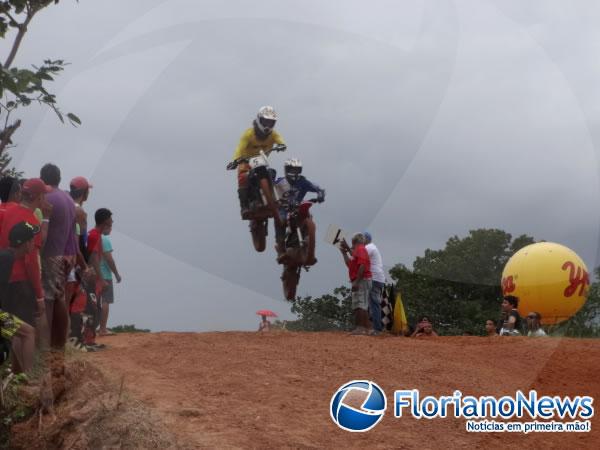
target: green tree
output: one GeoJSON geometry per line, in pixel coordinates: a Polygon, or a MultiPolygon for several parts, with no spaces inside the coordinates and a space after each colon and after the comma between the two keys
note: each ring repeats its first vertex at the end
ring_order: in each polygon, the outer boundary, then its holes
{"type": "MultiPolygon", "coordinates": [[[[596,281],[591,284],[586,302],[579,312],[567,321],[552,328],[552,333],[555,334],[576,337],[600,337],[600,281],[596,281]]],[[[596,280],[600,280],[600,267],[596,267],[595,272],[596,280]]]]}
{"type": "Polygon", "coordinates": [[[74,113],[64,114],[57,105],[56,96],[47,90],[47,82],[53,81],[55,76],[62,72],[67,64],[64,60],[45,59],[41,65],[28,68],[13,67],[13,63],[33,18],[43,9],[53,4],[57,4],[60,0],[0,0],[0,37],[4,40],[11,37],[13,42],[9,46],[10,50],[0,68],[0,172],[4,172],[13,159],[5,151],[13,146],[13,135],[21,125],[21,120],[17,118],[11,122],[17,110],[35,103],[49,107],[56,113],[61,122],[67,120],[74,125],[82,124],[80,120],[74,113]]]}
{"type": "Polygon", "coordinates": [[[510,234],[498,229],[478,229],[470,231],[468,236],[464,238],[453,236],[448,240],[444,249],[440,250],[427,249],[422,257],[417,257],[411,270],[400,263],[390,270],[390,275],[400,289],[409,321],[414,323],[422,315],[428,315],[436,325],[436,330],[443,334],[461,334],[465,331],[482,334],[485,319],[497,317],[502,292],[500,286],[502,270],[510,257],[521,248],[535,242],[533,238],[525,235],[519,236],[513,240],[510,234]]]}
{"type": "Polygon", "coordinates": [[[148,329],[139,329],[133,324],[127,324],[123,325],[113,326],[110,330],[115,333],[132,333],[149,332],[152,330],[148,329]]]}
{"type": "Polygon", "coordinates": [[[351,291],[346,287],[343,286],[335,289],[332,294],[326,294],[320,297],[314,298],[311,297],[299,298],[293,303],[291,311],[298,315],[298,320],[286,323],[286,329],[293,331],[318,331],[347,330],[351,328],[353,321],[353,317],[351,307],[351,291]]]}

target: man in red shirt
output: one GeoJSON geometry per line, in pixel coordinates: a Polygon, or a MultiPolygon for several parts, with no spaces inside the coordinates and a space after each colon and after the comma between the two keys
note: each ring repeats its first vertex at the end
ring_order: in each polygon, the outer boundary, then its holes
{"type": "MultiPolygon", "coordinates": [[[[35,344],[35,329],[30,325],[22,321],[19,317],[4,311],[0,307],[0,336],[11,343],[11,368],[14,373],[30,372],[33,367],[35,344]]],[[[0,250],[0,291],[5,294],[14,262],[18,260],[33,249],[33,239],[41,229],[25,222],[20,222],[13,227],[9,234],[10,248],[0,250]]]]}
{"type": "Polygon", "coordinates": [[[89,255],[89,259],[88,263],[93,267],[96,273],[96,281],[98,286],[104,288],[106,285],[100,271],[100,263],[103,251],[102,248],[102,235],[113,227],[112,212],[105,208],[99,208],[95,214],[95,228],[90,231],[88,235],[87,250],[89,255]]]}
{"type": "Polygon", "coordinates": [[[340,249],[346,264],[349,270],[349,277],[352,284],[352,307],[355,317],[355,328],[351,334],[367,334],[369,326],[368,303],[372,280],[372,275],[370,269],[370,261],[365,245],[366,240],[363,234],[357,232],[352,239],[352,249],[343,241],[340,249]]]}
{"type": "MultiPolygon", "coordinates": [[[[3,299],[3,305],[7,305],[5,310],[19,317],[30,325],[35,326],[35,315],[36,309],[39,315],[45,311],[44,294],[42,287],[39,252],[42,246],[42,233],[37,233],[34,238],[34,248],[22,258],[15,260],[12,270],[5,299],[3,299]]],[[[26,181],[22,189],[22,200],[20,204],[9,206],[5,211],[0,232],[0,248],[9,248],[9,232],[17,223],[26,222],[34,226],[42,226],[39,220],[34,213],[35,209],[45,207],[45,194],[51,190],[40,178],[34,178],[26,181]]]]}
{"type": "MultiPolygon", "coordinates": [[[[94,328],[100,325],[100,316],[105,315],[107,319],[109,305],[102,302],[102,295],[104,291],[109,285],[103,278],[100,266],[103,256],[102,235],[110,230],[113,224],[112,212],[106,208],[100,208],[95,213],[95,227],[88,233],[87,252],[89,256],[89,265],[94,269],[95,275],[94,291],[96,296],[98,310],[94,318],[94,328]]],[[[101,330],[107,335],[106,330],[101,330]]]]}
{"type": "Polygon", "coordinates": [[[3,219],[5,210],[9,207],[17,204],[21,202],[21,185],[18,179],[14,177],[9,176],[5,176],[0,179],[0,199],[2,203],[0,205],[0,228],[3,219]]]}
{"type": "Polygon", "coordinates": [[[21,199],[21,185],[18,179],[14,177],[10,176],[5,176],[0,179],[0,199],[2,203],[0,206],[0,210],[5,210],[9,205],[20,203],[21,199]]]}

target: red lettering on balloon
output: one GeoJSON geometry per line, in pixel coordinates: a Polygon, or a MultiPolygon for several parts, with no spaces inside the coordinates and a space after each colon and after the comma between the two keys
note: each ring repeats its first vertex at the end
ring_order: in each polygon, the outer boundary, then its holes
{"type": "Polygon", "coordinates": [[[569,286],[566,287],[564,291],[564,296],[569,297],[573,296],[579,287],[579,291],[578,295],[581,296],[584,294],[586,288],[590,283],[589,276],[588,272],[581,267],[575,265],[572,261],[567,261],[562,265],[562,270],[569,270],[569,286]]]}
{"type": "Polygon", "coordinates": [[[502,279],[502,291],[504,296],[508,295],[516,290],[516,286],[514,282],[513,276],[509,276],[507,277],[502,279]]]}

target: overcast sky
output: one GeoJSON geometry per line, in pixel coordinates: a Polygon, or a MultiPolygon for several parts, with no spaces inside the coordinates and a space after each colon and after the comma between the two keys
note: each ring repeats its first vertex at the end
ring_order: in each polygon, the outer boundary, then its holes
{"type": "Polygon", "coordinates": [[[600,148],[600,58],[600,9],[595,2],[533,1],[346,1],[342,4],[318,1],[82,0],[64,0],[37,16],[15,63],[26,66],[47,57],[67,59],[71,64],[54,86],[63,110],[76,112],[84,122],[79,129],[61,125],[53,114],[37,107],[25,111],[13,159],[28,176],[37,175],[42,164],[51,160],[61,167],[65,181],[78,174],[90,177],[94,185],[88,212],[105,205],[114,211],[113,253],[125,280],[117,288],[111,323],[131,323],[156,330],[206,330],[251,329],[257,325],[256,309],[269,308],[290,319],[289,306],[283,299],[271,240],[264,255],[253,251],[247,224],[239,219],[235,174],[224,170],[242,133],[262,104],[274,104],[280,117],[277,127],[288,143],[288,151],[271,158],[277,170],[288,156],[302,158],[306,176],[327,190],[327,202],[312,208],[318,227],[318,265],[302,276],[298,294],[318,296],[346,282],[347,274],[338,251],[321,241],[329,223],[351,231],[370,229],[388,267],[400,262],[408,265],[427,248],[440,249],[451,235],[465,236],[471,228],[491,227],[561,243],[574,249],[592,269],[598,262],[599,213],[598,152],[600,148]]]}

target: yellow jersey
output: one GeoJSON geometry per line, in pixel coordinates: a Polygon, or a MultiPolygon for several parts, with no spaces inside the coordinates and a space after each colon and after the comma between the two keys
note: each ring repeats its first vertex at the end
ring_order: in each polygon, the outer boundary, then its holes
{"type": "Polygon", "coordinates": [[[255,133],[254,128],[250,127],[244,132],[241,137],[237,148],[234,154],[233,159],[254,157],[259,155],[260,150],[263,150],[268,156],[274,144],[285,144],[280,134],[273,130],[264,140],[259,140],[255,133]]]}

